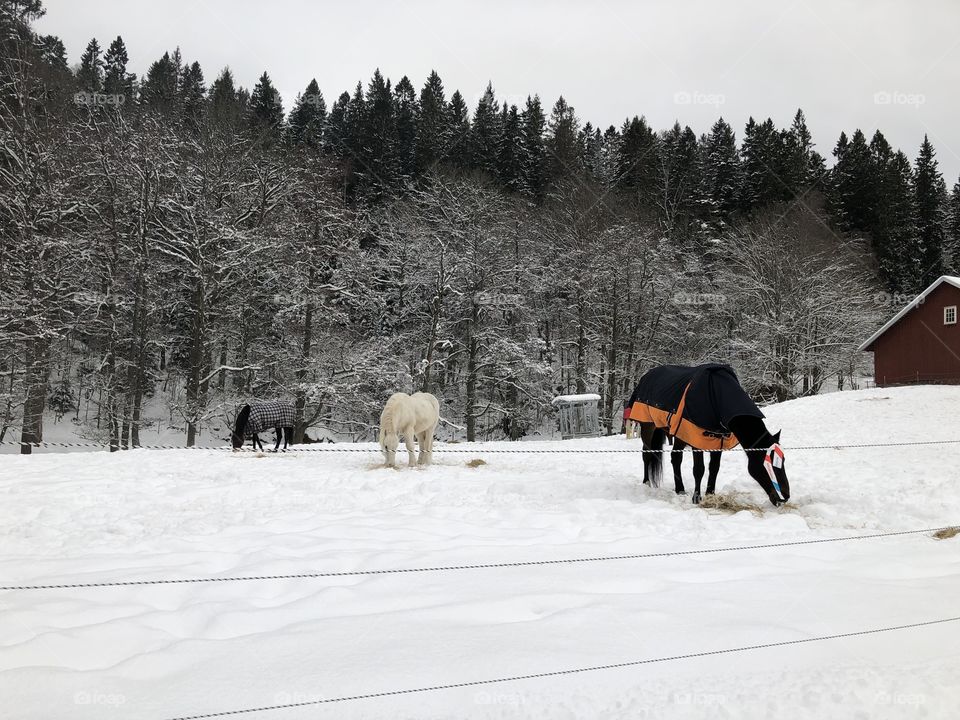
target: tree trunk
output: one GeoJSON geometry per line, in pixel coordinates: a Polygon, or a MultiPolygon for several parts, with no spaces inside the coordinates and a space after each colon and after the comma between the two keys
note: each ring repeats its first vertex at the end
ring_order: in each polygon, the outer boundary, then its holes
{"type": "Polygon", "coordinates": [[[586,371],[586,347],[585,312],[583,295],[579,292],[577,304],[578,333],[577,346],[576,371],[576,393],[582,394],[587,392],[586,371]]]}
{"type": "Polygon", "coordinates": [[[131,424],[130,445],[135,448],[140,446],[140,440],[139,433],[141,418],[141,412],[143,391],[140,377],[138,376],[136,380],[135,387],[133,394],[133,400],[131,418],[131,424]]]}
{"type": "Polygon", "coordinates": [[[471,315],[468,327],[467,346],[468,350],[466,392],[466,422],[467,442],[475,442],[476,434],[476,411],[477,389],[477,358],[479,350],[479,344],[476,338],[476,325],[479,320],[479,307],[475,302],[471,308],[471,315]]]}
{"type": "Polygon", "coordinates": [[[41,338],[29,342],[25,378],[26,394],[24,403],[23,420],[21,435],[21,454],[31,454],[33,444],[42,442],[43,430],[43,414],[45,407],[48,386],[49,370],[49,339],[41,338]]]}
{"type": "Polygon", "coordinates": [[[308,296],[304,316],[304,328],[301,349],[301,362],[296,374],[297,382],[297,387],[295,395],[295,413],[294,444],[302,444],[306,429],[305,416],[306,395],[305,384],[312,351],[313,304],[312,296],[315,274],[315,270],[311,267],[309,274],[307,289],[308,296]]]}
{"type": "Polygon", "coordinates": [[[618,291],[617,283],[614,283],[611,331],[607,357],[607,385],[605,409],[606,419],[606,435],[613,435],[615,398],[619,398],[617,378],[617,349],[619,342],[619,314],[618,291]]]}
{"type": "MultiPolygon", "coordinates": [[[[225,339],[220,347],[219,363],[218,367],[222,368],[227,364],[228,356],[228,351],[227,342],[225,339]]],[[[218,375],[218,381],[217,385],[218,389],[221,393],[224,391],[227,371],[221,369],[218,375]]]]}
{"type": "Polygon", "coordinates": [[[139,432],[141,419],[142,401],[146,377],[147,310],[146,283],[141,269],[137,285],[137,303],[135,307],[133,341],[135,345],[129,385],[129,399],[128,403],[131,408],[130,443],[132,447],[139,447],[140,443],[139,432]]]}
{"type": "Polygon", "coordinates": [[[421,387],[422,392],[431,392],[431,386],[432,370],[436,340],[439,324],[439,315],[435,310],[431,310],[431,323],[428,338],[424,372],[421,387]]]}
{"type": "Polygon", "coordinates": [[[124,450],[128,449],[129,445],[130,417],[129,393],[118,394],[118,398],[117,402],[120,409],[119,415],[121,419],[119,434],[119,447],[124,450]]]}
{"type": "Polygon", "coordinates": [[[197,422],[199,415],[200,389],[201,373],[204,359],[203,344],[204,328],[203,291],[202,286],[198,280],[193,293],[193,315],[191,325],[191,339],[186,395],[187,447],[192,447],[196,444],[197,422]]]}
{"type": "Polygon", "coordinates": [[[8,397],[4,413],[2,424],[0,424],[0,442],[1,444],[11,423],[13,418],[13,414],[12,410],[13,404],[13,396],[15,369],[15,359],[11,357],[9,372],[9,386],[8,397]]]}

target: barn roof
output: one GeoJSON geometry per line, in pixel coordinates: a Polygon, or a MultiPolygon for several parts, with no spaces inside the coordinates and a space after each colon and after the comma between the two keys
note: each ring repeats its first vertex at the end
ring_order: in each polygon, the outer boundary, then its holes
{"type": "Polygon", "coordinates": [[[895,315],[869,338],[858,347],[859,351],[867,350],[876,340],[901,319],[911,310],[915,308],[923,302],[927,296],[943,283],[946,283],[960,289],[960,277],[954,276],[941,276],[895,315]]]}

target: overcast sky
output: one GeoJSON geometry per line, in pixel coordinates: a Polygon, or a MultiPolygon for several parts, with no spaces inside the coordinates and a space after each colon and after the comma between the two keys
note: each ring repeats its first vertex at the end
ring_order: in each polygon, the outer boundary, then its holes
{"type": "Polygon", "coordinates": [[[285,109],[314,76],[330,105],[341,92],[368,81],[376,67],[395,82],[406,73],[419,90],[431,69],[438,70],[448,94],[459,88],[473,109],[488,80],[500,99],[520,105],[528,93],[539,93],[547,110],[562,93],[582,119],[604,127],[641,113],[659,130],[678,120],[703,133],[720,114],[732,123],[740,140],[747,117],[771,117],[779,127],[788,124],[798,106],[804,109],[819,152],[828,157],[841,130],[860,128],[869,136],[878,128],[913,160],[925,133],[932,138],[949,188],[960,175],[960,0],[795,0],[688,0],[604,0],[597,2],[483,0],[479,2],[404,0],[397,2],[297,0],[82,0],[45,0],[47,14],[36,29],[62,37],[74,65],[89,39],[96,36],[104,50],[119,33],[131,57],[131,70],[142,76],[151,62],[179,45],[185,59],[200,61],[208,84],[229,64],[239,82],[249,89],[266,69],[283,95],[285,109]]]}

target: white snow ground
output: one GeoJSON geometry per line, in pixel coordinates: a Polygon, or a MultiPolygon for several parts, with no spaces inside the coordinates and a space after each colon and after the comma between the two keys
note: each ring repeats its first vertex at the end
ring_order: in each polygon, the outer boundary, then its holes
{"type": "MultiPolygon", "coordinates": [[[[0,717],[11,719],[170,718],[659,657],[933,620],[960,614],[960,536],[945,540],[913,535],[874,540],[665,558],[434,573],[160,586],[0,592],[0,717]]],[[[639,454],[494,454],[488,450],[517,444],[454,445],[470,454],[437,454],[431,468],[388,470],[376,454],[315,452],[262,457],[218,451],[145,451],[0,457],[0,585],[333,571],[549,559],[707,548],[960,524],[960,444],[861,450],[790,451],[791,446],[960,438],[960,387],[919,387],[835,393],[766,408],[771,428],[782,427],[793,497],[790,508],[732,515],[698,508],[666,486],[656,491],[639,485],[639,454]],[[466,467],[476,457],[488,464],[466,467]]],[[[240,715],[268,720],[337,718],[955,718],[960,704],[960,622],[909,630],[580,674],[240,715]]],[[[733,487],[765,499],[746,474],[742,454],[729,454],[720,471],[720,491],[733,487]]],[[[637,447],[623,438],[521,444],[523,449],[637,447]]]]}

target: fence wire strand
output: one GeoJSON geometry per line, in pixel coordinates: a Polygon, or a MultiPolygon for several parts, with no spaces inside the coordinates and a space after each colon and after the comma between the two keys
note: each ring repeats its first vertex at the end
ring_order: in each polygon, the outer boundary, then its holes
{"type": "Polygon", "coordinates": [[[559,565],[660,558],[768,549],[783,547],[813,545],[922,534],[930,534],[955,529],[956,525],[942,527],[848,536],[712,548],[632,554],[508,562],[362,570],[244,576],[186,578],[27,585],[0,585],[0,591],[23,591],[166,585],[311,579],[379,575],[449,572],[471,570],[559,565]]]}
{"type": "MultiPolygon", "coordinates": [[[[677,551],[527,561],[308,573],[215,577],[0,586],[0,591],[72,589],[308,579],[374,575],[405,574],[573,564],[685,556],[844,542],[956,530],[957,526],[942,527],[838,537],[677,551]]],[[[384,691],[181,716],[169,720],[203,720],[296,708],[340,703],[563,676],[752,651],[915,629],[960,621],[959,616],[907,624],[773,642],[598,665],[384,691]]],[[[440,453],[587,454],[663,452],[654,450],[611,448],[573,449],[475,448],[441,448],[433,450],[440,453]]],[[[957,444],[960,440],[928,440],[891,443],[867,443],[792,447],[787,450],[820,450],[957,444]]],[[[379,448],[327,447],[290,449],[296,452],[330,452],[379,453],[379,448]]],[[[72,443],[40,442],[29,447],[93,447],[106,450],[110,446],[97,443],[72,443]]],[[[190,447],[156,445],[131,448],[146,450],[163,449],[180,449],[228,451],[233,448],[220,446],[190,447]]],[[[27,443],[5,441],[0,444],[26,447],[27,443]]],[[[753,451],[738,446],[725,451],[753,451]]]]}
{"type": "MultiPolygon", "coordinates": [[[[690,447],[681,451],[673,451],[669,446],[659,450],[639,448],[490,448],[481,446],[472,448],[435,447],[431,452],[470,454],[485,453],[506,454],[625,454],[671,452],[700,452],[690,447]]],[[[68,448],[93,448],[118,451],[155,450],[190,450],[233,451],[230,446],[139,445],[126,448],[100,443],[75,443],[49,442],[29,443],[17,441],[1,441],[0,446],[15,446],[41,449],[61,447],[68,448]]],[[[799,446],[785,446],[784,451],[832,450],[960,444],[960,439],[943,439],[939,440],[907,441],[887,443],[855,443],[799,446]]],[[[281,452],[380,453],[380,449],[338,446],[334,444],[316,443],[319,447],[292,446],[281,452]]],[[[745,448],[738,446],[709,452],[766,452],[768,448],[745,448]]],[[[245,447],[244,452],[252,451],[245,447]]]]}
{"type": "Polygon", "coordinates": [[[350,695],[232,710],[177,717],[168,720],[200,720],[287,709],[398,696],[503,683],[554,677],[648,665],[659,663],[753,651],[893,632],[945,624],[960,621],[960,616],[956,616],[906,624],[826,635],[704,651],[606,664],[476,680],[350,695]]]}

